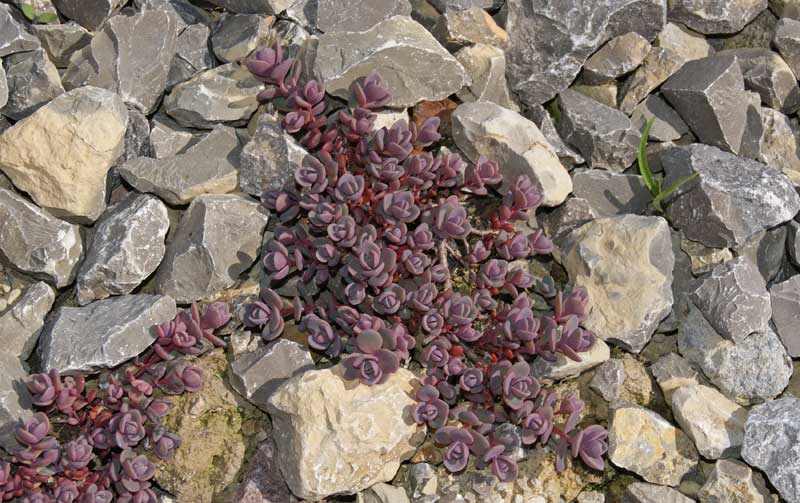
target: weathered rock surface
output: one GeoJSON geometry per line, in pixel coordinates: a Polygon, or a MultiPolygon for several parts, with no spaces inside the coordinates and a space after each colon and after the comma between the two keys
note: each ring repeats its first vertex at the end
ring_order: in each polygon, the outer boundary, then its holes
{"type": "Polygon", "coordinates": [[[421,101],[433,101],[440,100],[458,91],[469,82],[463,67],[453,56],[449,54],[423,26],[407,17],[394,16],[365,31],[357,32],[328,32],[319,37],[314,73],[326,86],[326,92],[348,99],[352,82],[377,70],[393,93],[388,107],[409,107],[421,101]]]}
{"type": "Polygon", "coordinates": [[[534,184],[538,185],[544,197],[543,202],[544,206],[556,206],[562,203],[572,190],[572,183],[569,174],[560,161],[553,148],[534,123],[517,113],[490,102],[475,102],[461,104],[452,115],[454,141],[473,163],[482,155],[497,161],[503,167],[504,187],[513,184],[520,175],[528,176],[534,184]]]}
{"type": "Polygon", "coordinates": [[[139,354],[150,346],[156,338],[155,326],[173,319],[177,312],[174,300],[167,296],[139,294],[121,296],[98,301],[83,307],[59,307],[42,330],[38,348],[41,371],[45,372],[55,368],[64,373],[92,371],[115,367],[139,354]]]}
{"type": "Polygon", "coordinates": [[[158,159],[140,157],[130,160],[118,169],[124,179],[139,191],[154,193],[168,203],[175,205],[189,204],[194,198],[204,194],[222,194],[234,191],[238,183],[238,159],[241,148],[234,128],[219,125],[204,138],[183,153],[175,156],[158,159]]]}
{"type": "Polygon", "coordinates": [[[164,101],[164,111],[183,126],[205,129],[212,129],[217,123],[225,123],[232,126],[244,125],[258,107],[256,96],[263,88],[262,83],[255,79],[246,68],[232,63],[202,72],[191,79],[175,86],[164,101]]]}
{"type": "Polygon", "coordinates": [[[608,3],[611,10],[605,36],[611,38],[631,32],[637,33],[649,41],[653,41],[665,26],[667,15],[667,3],[662,0],[613,0],[608,3]]]}
{"type": "MultiPolygon", "coordinates": [[[[701,243],[687,239],[681,233],[680,246],[683,252],[688,255],[691,263],[691,273],[695,275],[700,275],[712,271],[716,266],[733,259],[733,254],[729,248],[715,248],[707,247],[701,243]]],[[[692,292],[686,292],[687,294],[692,292]]]]}
{"type": "Polygon", "coordinates": [[[28,375],[22,363],[16,356],[10,353],[0,352],[0,371],[4,377],[0,381],[0,447],[9,451],[19,446],[13,435],[19,420],[25,420],[33,415],[31,399],[23,382],[28,375]]]}
{"type": "Polygon", "coordinates": [[[158,114],[153,117],[151,124],[150,141],[151,150],[153,157],[160,159],[174,156],[184,152],[203,138],[203,135],[196,130],[182,127],[166,115],[158,114]]]}
{"type": "Polygon", "coordinates": [[[95,31],[103,25],[112,15],[115,11],[125,3],[123,0],[53,0],[54,5],[63,16],[75,21],[85,28],[90,31],[95,31]]]}
{"type": "Polygon", "coordinates": [[[37,282],[27,287],[11,308],[0,314],[0,343],[3,349],[1,352],[16,356],[21,360],[26,360],[30,356],[36,345],[44,320],[55,300],[55,290],[45,282],[37,282]]]}
{"type": "Polygon", "coordinates": [[[766,487],[764,480],[761,474],[753,471],[750,467],[739,461],[725,459],[717,462],[697,495],[701,503],[766,503],[774,501],[766,487]]]}
{"type": "Polygon", "coordinates": [[[702,385],[689,385],[678,388],[672,395],[671,404],[673,413],[677,422],[694,442],[700,455],[709,459],[718,459],[722,457],[734,457],[739,455],[744,435],[744,425],[747,418],[747,410],[728,399],[714,388],[702,385]]]}
{"type": "Polygon", "coordinates": [[[507,32],[498,26],[490,14],[480,7],[473,6],[465,10],[450,9],[440,16],[431,31],[438,40],[446,47],[451,49],[481,43],[501,48],[505,48],[510,40],[507,32]]]}
{"type": "Polygon", "coordinates": [[[609,459],[616,466],[632,471],[649,482],[662,485],[677,486],[683,477],[693,469],[698,461],[698,455],[692,442],[681,430],[674,427],[660,415],[643,407],[627,404],[621,404],[612,410],[612,415],[609,422],[609,459]]]}
{"type": "Polygon", "coordinates": [[[609,107],[616,109],[618,105],[618,96],[619,86],[617,81],[611,81],[603,84],[595,85],[590,85],[579,82],[572,84],[569,89],[580,93],[609,107]]]}
{"type": "Polygon", "coordinates": [[[316,27],[323,32],[350,32],[365,31],[393,16],[410,16],[412,12],[412,7],[408,0],[319,0],[316,4],[316,27]]]}
{"type": "Polygon", "coordinates": [[[72,54],[81,49],[90,43],[92,37],[88,31],[77,23],[72,21],[62,24],[36,24],[32,26],[33,32],[38,38],[42,47],[47,53],[50,59],[55,66],[59,68],[66,68],[69,64],[70,58],[72,54]]]}
{"type": "Polygon", "coordinates": [[[603,399],[609,402],[613,402],[619,398],[622,391],[622,387],[625,381],[626,377],[623,360],[618,359],[609,359],[597,368],[589,386],[594,391],[603,397],[603,399]]]}
{"type": "Polygon", "coordinates": [[[790,398],[783,398],[756,407],[751,410],[745,429],[745,435],[742,456],[747,463],[763,471],[769,480],[784,499],[791,503],[795,503],[800,500],[800,399],[790,398]]]}
{"type": "Polygon", "coordinates": [[[590,169],[573,174],[573,191],[574,195],[587,201],[596,215],[600,217],[606,217],[627,214],[641,214],[648,208],[652,200],[652,196],[646,187],[641,176],[621,173],[615,173],[597,169],[590,169]]]}
{"type": "MultiPolygon", "coordinates": [[[[574,197],[569,199],[563,204],[555,209],[550,213],[537,216],[538,221],[542,226],[548,236],[552,239],[559,241],[571,231],[598,217],[591,206],[585,199],[574,197]]],[[[560,244],[558,242],[555,253],[559,253],[560,244]]]]}
{"type": "Polygon", "coordinates": [[[274,17],[255,14],[231,14],[222,16],[217,22],[212,32],[211,41],[214,53],[219,60],[226,63],[243,60],[259,47],[265,45],[268,37],[270,28],[274,20],[274,17]]]}
{"type": "Polygon", "coordinates": [[[640,135],[633,127],[629,118],[623,113],[573,90],[566,90],[559,95],[558,101],[562,115],[557,129],[566,142],[578,149],[590,167],[606,169],[621,172],[631,165],[636,157],[636,151],[640,135]]]}
{"type": "Polygon", "coordinates": [[[772,285],[769,290],[772,308],[772,319],[778,334],[791,357],[795,358],[800,357],[800,276],[794,276],[783,282],[772,285]]]}
{"type": "Polygon", "coordinates": [[[34,50],[40,47],[40,44],[36,37],[31,34],[24,28],[23,21],[24,18],[15,10],[13,6],[3,3],[0,7],[0,58],[14,53],[34,50]]]}
{"type": "Polygon", "coordinates": [[[788,65],[779,55],[767,48],[753,48],[727,49],[717,53],[718,57],[734,56],[740,65],[746,89],[753,91],[758,93],[764,105],[788,114],[795,112],[800,106],[800,88],[797,83],[796,77],[788,65]]]}
{"type": "Polygon", "coordinates": [[[297,503],[297,499],[289,490],[280,472],[274,440],[270,437],[259,446],[253,455],[250,465],[245,471],[241,481],[229,501],[244,503],[297,503]]]}
{"type": "Polygon", "coordinates": [[[2,109],[2,114],[17,121],[27,117],[53,99],[65,92],[58,71],[49,59],[46,52],[42,49],[12,54],[3,59],[7,83],[7,103],[2,109]]]}
{"type": "Polygon", "coordinates": [[[506,77],[506,60],[504,52],[500,49],[484,44],[479,43],[472,46],[460,49],[455,55],[463,67],[471,82],[457,93],[460,99],[465,102],[482,101],[493,102],[505,108],[516,110],[517,106],[511,98],[506,77]]]}
{"type": "Polygon", "coordinates": [[[84,305],[94,300],[130,293],[154,272],[160,263],[165,253],[164,241],[170,224],[167,209],[162,202],[152,196],[131,194],[127,198],[108,210],[97,222],[91,247],[88,252],[78,275],[76,287],[76,296],[79,304],[84,305]]]}
{"type": "Polygon", "coordinates": [[[748,257],[752,262],[756,264],[761,275],[768,284],[772,282],[778,275],[781,271],[784,261],[788,231],[785,226],[778,226],[765,231],[762,231],[754,235],[743,245],[734,249],[737,255],[748,257]]]}
{"type": "Polygon", "coordinates": [[[670,21],[678,22],[684,24],[693,30],[706,34],[726,34],[738,32],[762,11],[767,8],[767,0],[739,0],[722,2],[714,0],[671,0],[668,16],[670,21]]]}
{"type": "Polygon", "coordinates": [[[251,138],[241,151],[239,171],[239,185],[242,191],[251,195],[259,197],[265,190],[280,190],[288,183],[293,183],[295,170],[309,153],[289,135],[285,132],[276,119],[268,114],[263,114],[258,120],[255,131],[251,138]]]}
{"type": "Polygon", "coordinates": [[[548,361],[542,358],[536,359],[531,367],[531,374],[542,380],[561,380],[573,378],[578,376],[584,372],[597,366],[610,359],[610,350],[607,344],[601,339],[597,339],[591,348],[584,353],[581,353],[581,361],[579,362],[567,358],[562,354],[557,355],[555,361],[548,361]]]}
{"type": "MultiPolygon", "coordinates": [[[[4,107],[8,100],[8,84],[6,74],[2,64],[0,64],[0,109],[4,107]]],[[[5,128],[3,128],[0,132],[1,133],[5,128]]]]}
{"type": "Polygon", "coordinates": [[[194,199],[182,217],[175,235],[168,244],[165,258],[157,272],[156,283],[159,291],[174,298],[181,304],[206,298],[232,285],[241,273],[247,270],[257,258],[263,230],[267,222],[267,217],[256,202],[237,195],[203,195],[194,199]]]}
{"type": "Polygon", "coordinates": [[[680,353],[690,362],[698,366],[709,380],[718,387],[724,395],[742,405],[749,405],[766,401],[775,397],[785,389],[792,374],[791,361],[778,336],[770,328],[762,333],[754,333],[738,344],[718,335],[699,310],[690,304],[686,318],[681,324],[677,336],[680,353]]]}
{"type": "Polygon", "coordinates": [[[176,85],[188,80],[200,72],[214,67],[216,63],[214,56],[209,47],[211,32],[209,27],[205,24],[197,23],[186,27],[177,38],[175,53],[170,65],[166,83],[166,87],[169,91],[176,85]]]}
{"type": "Polygon", "coordinates": [[[661,142],[677,140],[690,131],[689,128],[676,111],[666,103],[663,99],[656,95],[651,95],[634,108],[631,115],[631,120],[634,127],[637,131],[642,131],[647,123],[652,119],[654,119],[653,123],[648,135],[648,139],[661,142]]]}
{"type": "Polygon", "coordinates": [[[668,186],[695,173],[699,176],[677,190],[667,209],[667,213],[673,225],[684,232],[687,238],[718,248],[741,245],[752,235],[790,220],[800,209],[800,198],[788,178],[777,170],[755,161],[741,158],[707,145],[695,144],[671,148],[661,153],[662,165],[667,175],[664,186],[668,186]]]}
{"type": "Polygon", "coordinates": [[[679,70],[684,63],[683,57],[678,53],[662,47],[652,47],[641,65],[626,81],[619,94],[619,109],[626,114],[631,114],[635,107],[659,86],[679,70]]]}
{"type": "Polygon", "coordinates": [[[165,87],[171,62],[176,49],[177,30],[175,17],[155,11],[144,11],[132,16],[119,15],[111,18],[93,38],[90,44],[72,56],[69,66],[63,77],[65,88],[72,89],[86,85],[90,85],[107,89],[120,95],[126,103],[144,113],[149,114],[159,102],[165,87]]]}
{"type": "Polygon", "coordinates": [[[800,73],[800,21],[788,18],[781,18],[776,25],[773,38],[773,43],[794,74],[800,73]]]}
{"type": "Polygon", "coordinates": [[[650,50],[650,43],[642,36],[634,32],[630,32],[612,39],[604,45],[587,60],[583,67],[583,79],[590,84],[600,84],[614,80],[636,69],[644,60],[650,50]]]}
{"type": "Polygon", "coordinates": [[[285,10],[297,1],[295,0],[211,0],[211,3],[223,8],[229,11],[239,13],[252,13],[277,14],[285,10]]]}
{"type": "Polygon", "coordinates": [[[764,107],[760,108],[763,130],[757,159],[771,167],[780,169],[792,182],[796,186],[800,186],[800,148],[791,126],[790,119],[779,111],[764,107]]]}
{"type": "Polygon", "coordinates": [[[74,279],[83,256],[83,245],[78,226],[59,220],[9,190],[0,189],[0,253],[4,259],[16,268],[35,277],[43,279],[59,288],[69,285],[74,279]]]}
{"type": "Polygon", "coordinates": [[[656,45],[665,49],[669,49],[680,56],[686,61],[704,58],[710,56],[714,53],[714,49],[702,35],[692,32],[681,25],[670,22],[668,22],[656,38],[656,45]]]}
{"type": "Polygon", "coordinates": [[[588,291],[591,310],[583,325],[605,340],[637,353],[647,344],[661,320],[669,314],[673,303],[672,274],[675,259],[671,247],[668,223],[663,218],[626,215],[592,221],[573,231],[568,237],[564,249],[562,262],[572,282],[588,291]]]}
{"type": "Polygon", "coordinates": [[[159,12],[163,15],[170,15],[176,18],[178,32],[183,32],[189,26],[195,24],[201,24],[210,25],[213,21],[212,14],[191,3],[190,0],[134,0],[134,4],[142,11],[151,10],[159,12]]]}
{"type": "Polygon", "coordinates": [[[271,398],[268,407],[274,425],[281,470],[292,492],[299,497],[310,500],[320,499],[339,492],[356,492],[379,482],[393,479],[401,461],[411,456],[415,449],[415,434],[418,429],[411,416],[411,409],[414,405],[413,390],[416,379],[412,373],[403,369],[393,374],[381,385],[367,387],[342,379],[340,366],[329,369],[312,370],[295,377],[283,384],[271,398]]]}
{"type": "Polygon", "coordinates": [[[694,501],[672,488],[658,485],[639,482],[634,482],[627,487],[622,497],[622,503],[692,503],[694,501]]]}
{"type": "Polygon", "coordinates": [[[61,95],[0,135],[0,168],[18,188],[28,193],[37,204],[49,209],[58,216],[65,216],[83,222],[93,222],[105,208],[106,173],[122,153],[129,114],[122,100],[111,92],[94,87],[83,87],[61,95]]]}
{"type": "Polygon", "coordinates": [[[697,385],[701,383],[702,379],[699,373],[690,365],[688,361],[676,354],[671,352],[661,357],[651,365],[650,369],[653,376],[656,380],[662,392],[667,403],[671,403],[673,393],[678,389],[685,386],[697,385]]]}

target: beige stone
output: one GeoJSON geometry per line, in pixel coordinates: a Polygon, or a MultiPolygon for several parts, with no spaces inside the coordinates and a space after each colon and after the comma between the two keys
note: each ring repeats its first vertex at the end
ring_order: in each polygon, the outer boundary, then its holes
{"type": "Polygon", "coordinates": [[[272,418],[281,470],[292,492],[303,499],[315,501],[337,493],[354,493],[378,483],[391,480],[400,466],[400,462],[411,457],[424,436],[413,420],[412,410],[415,405],[414,391],[417,381],[413,373],[404,369],[390,375],[384,384],[369,386],[343,379],[341,365],[332,368],[308,371],[289,380],[281,386],[269,400],[268,410],[272,418]]]}
{"type": "Polygon", "coordinates": [[[715,248],[707,247],[701,243],[687,239],[683,233],[680,233],[680,245],[682,250],[689,256],[690,260],[692,273],[697,276],[709,272],[716,266],[734,258],[731,250],[727,248],[715,248]]]}
{"type": "Polygon", "coordinates": [[[747,417],[747,410],[727,398],[714,388],[702,385],[689,385],[677,389],[672,395],[671,401],[674,416],[679,425],[694,441],[699,453],[705,458],[714,459],[739,455],[744,435],[744,427],[747,417]]]}
{"type": "Polygon", "coordinates": [[[560,353],[557,354],[555,361],[549,361],[542,358],[537,358],[533,363],[531,373],[539,379],[558,380],[573,378],[601,364],[610,358],[610,350],[607,344],[602,340],[598,338],[589,350],[580,354],[581,360],[580,362],[570,359],[560,353]]]}
{"type": "Polygon", "coordinates": [[[653,47],[641,65],[628,79],[620,92],[619,99],[619,109],[627,114],[631,114],[635,107],[660,85],[681,68],[685,61],[682,55],[670,49],[659,47],[653,47]]]}
{"type": "Polygon", "coordinates": [[[720,460],[715,465],[709,477],[701,489],[698,495],[700,503],[771,503],[776,500],[769,493],[762,475],[753,471],[750,467],[739,461],[729,460],[720,460]]]}
{"type": "Polygon", "coordinates": [[[690,30],[680,25],[668,21],[657,37],[656,44],[660,47],[674,51],[681,56],[687,61],[704,58],[713,54],[714,50],[705,37],[690,30]]]}
{"type": "Polygon", "coordinates": [[[50,210],[56,215],[82,223],[95,221],[105,208],[106,174],[122,152],[128,120],[128,112],[121,98],[106,90],[88,86],[73,90],[58,97],[27,118],[17,123],[0,136],[0,169],[11,179],[15,186],[29,194],[37,204],[50,210]]]}

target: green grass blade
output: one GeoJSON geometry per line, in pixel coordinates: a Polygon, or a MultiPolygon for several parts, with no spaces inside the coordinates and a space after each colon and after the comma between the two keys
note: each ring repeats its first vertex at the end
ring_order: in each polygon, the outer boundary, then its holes
{"type": "Polygon", "coordinates": [[[649,120],[642,132],[639,144],[637,157],[638,161],[638,165],[640,173],[644,180],[646,186],[653,196],[658,196],[659,190],[649,166],[647,158],[647,142],[650,130],[654,122],[655,117],[649,120]]]}
{"type": "Polygon", "coordinates": [[[21,4],[20,7],[25,17],[32,21],[34,20],[37,14],[32,4],[21,4]]]}
{"type": "Polygon", "coordinates": [[[679,181],[668,187],[662,192],[661,192],[654,198],[653,203],[654,208],[659,212],[663,214],[662,201],[668,197],[675,191],[685,184],[689,182],[699,175],[695,173],[679,181]]]}

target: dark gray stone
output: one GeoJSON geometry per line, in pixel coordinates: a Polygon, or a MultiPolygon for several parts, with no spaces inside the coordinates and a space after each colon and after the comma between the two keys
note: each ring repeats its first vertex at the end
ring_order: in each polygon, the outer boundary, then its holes
{"type": "Polygon", "coordinates": [[[634,129],[629,118],[621,112],[598,102],[582,94],[572,90],[566,90],[559,95],[558,101],[562,114],[561,119],[557,126],[560,134],[564,141],[578,149],[590,167],[606,169],[619,172],[623,171],[631,165],[636,158],[640,133],[634,129]]]}
{"type": "Polygon", "coordinates": [[[54,4],[60,13],[67,18],[74,20],[89,31],[95,31],[103,25],[114,13],[119,8],[126,2],[123,0],[53,0],[54,4]]]}
{"type": "Polygon", "coordinates": [[[175,85],[188,80],[198,73],[214,67],[216,65],[216,61],[209,47],[209,41],[211,34],[210,28],[206,25],[197,23],[186,27],[178,37],[176,44],[176,51],[169,70],[166,86],[168,90],[172,89],[175,85]]]}
{"type": "Polygon", "coordinates": [[[621,393],[626,377],[623,361],[619,359],[611,359],[606,361],[597,368],[593,377],[589,385],[590,388],[601,396],[608,402],[612,402],[618,399],[621,393]]]}
{"type": "Polygon", "coordinates": [[[92,36],[85,28],[74,22],[71,21],[64,24],[34,24],[32,27],[35,34],[39,39],[43,48],[47,53],[50,59],[57,68],[66,68],[69,64],[70,57],[77,51],[81,49],[90,43],[92,36]]]}
{"type": "Polygon", "coordinates": [[[281,126],[274,117],[264,114],[259,118],[255,132],[249,141],[242,150],[240,158],[239,185],[242,191],[251,195],[258,197],[266,190],[279,190],[294,182],[294,171],[309,153],[289,135],[285,133],[281,126]]]}
{"type": "Polygon", "coordinates": [[[82,372],[92,372],[115,367],[136,356],[149,347],[156,339],[156,325],[172,320],[177,313],[175,301],[168,296],[139,294],[116,297],[98,301],[83,307],[60,307],[42,329],[38,350],[41,371],[45,372],[55,368],[63,373],[82,372]]]}
{"type": "Polygon", "coordinates": [[[772,308],[772,319],[778,334],[787,349],[788,354],[794,358],[800,357],[800,274],[780,283],[773,285],[769,290],[772,308]]]}
{"type": "Polygon", "coordinates": [[[184,153],[160,159],[140,157],[131,160],[119,167],[119,173],[125,180],[139,191],[154,193],[170,204],[177,205],[189,204],[195,197],[204,194],[222,194],[234,191],[237,187],[240,146],[235,130],[225,126],[217,126],[213,131],[184,153]]]}
{"type": "Polygon", "coordinates": [[[503,0],[428,0],[428,3],[440,12],[445,13],[450,10],[465,10],[471,7],[478,7],[484,9],[495,9],[501,7],[503,3],[503,0]]]}
{"type": "Polygon", "coordinates": [[[648,139],[654,141],[663,142],[677,140],[689,132],[689,128],[676,111],[666,103],[663,99],[656,95],[651,95],[634,108],[631,117],[632,124],[638,131],[642,131],[650,119],[655,119],[649,132],[648,139]]]}
{"type": "Polygon", "coordinates": [[[168,116],[159,113],[153,117],[151,124],[150,139],[151,152],[154,157],[159,159],[164,158],[171,157],[184,152],[203,138],[202,132],[180,126],[168,116]]]}
{"type": "Polygon", "coordinates": [[[43,279],[59,288],[69,285],[74,279],[78,266],[83,258],[83,246],[78,226],[59,220],[11,191],[0,189],[0,256],[16,268],[35,277],[43,279]]]}
{"type": "Polygon", "coordinates": [[[21,13],[12,6],[5,4],[0,4],[0,57],[4,57],[13,53],[34,50],[39,48],[40,44],[37,38],[26,30],[24,26],[25,20],[21,13]]]}
{"type": "Polygon", "coordinates": [[[800,502],[800,399],[790,398],[782,398],[754,408],[751,411],[746,424],[742,457],[749,464],[763,471],[771,483],[788,503],[800,502]]]}
{"type": "Polygon", "coordinates": [[[800,267],[800,223],[791,220],[787,225],[787,241],[786,241],[788,256],[791,261],[796,267],[800,267]]]}
{"type": "Polygon", "coordinates": [[[165,258],[156,274],[156,286],[159,291],[171,296],[181,303],[187,303],[209,297],[233,285],[239,276],[251,266],[258,256],[262,236],[268,217],[258,203],[247,198],[236,195],[203,195],[194,199],[182,217],[176,232],[168,244],[165,258]]]}
{"type": "Polygon", "coordinates": [[[776,53],[767,48],[742,48],[722,51],[717,53],[717,57],[723,57],[734,56],[738,60],[744,80],[745,88],[758,93],[764,105],[787,114],[795,112],[800,106],[800,89],[794,74],[787,63],[776,53]]]}
{"type": "Polygon", "coordinates": [[[55,290],[45,282],[38,282],[29,285],[11,307],[0,315],[0,343],[3,347],[1,352],[13,355],[22,361],[26,360],[31,354],[35,347],[46,316],[55,301],[55,290]]]}
{"type": "Polygon", "coordinates": [[[242,503],[295,503],[299,501],[289,490],[279,468],[279,461],[273,439],[270,435],[258,448],[253,455],[230,501],[242,503]]]}
{"type": "Polygon", "coordinates": [[[149,122],[146,116],[137,110],[128,110],[129,120],[125,135],[123,153],[115,164],[120,165],[131,159],[142,156],[149,156],[152,154],[149,137],[151,132],[149,122]]]}
{"type": "Polygon", "coordinates": [[[170,224],[167,209],[156,197],[134,194],[107,210],[95,225],[94,239],[78,275],[76,287],[76,294],[79,304],[84,305],[96,299],[104,299],[110,296],[130,293],[155,271],[164,256],[165,250],[164,242],[170,224]]]}
{"type": "Polygon", "coordinates": [[[253,352],[245,353],[236,357],[230,365],[230,383],[236,391],[255,405],[266,410],[268,399],[277,388],[286,380],[295,375],[314,368],[314,363],[307,348],[287,339],[279,339],[269,344],[264,346],[253,352]]]}
{"type": "Polygon", "coordinates": [[[263,14],[279,14],[294,4],[298,0],[209,0],[209,2],[231,12],[248,14],[252,13],[263,14]]]}
{"type": "Polygon", "coordinates": [[[613,38],[592,55],[584,64],[582,76],[584,81],[589,84],[600,84],[614,80],[635,70],[644,60],[650,51],[650,43],[642,36],[634,32],[630,32],[623,35],[613,38]]]}
{"type": "Polygon", "coordinates": [[[244,60],[257,48],[265,45],[274,17],[256,14],[228,14],[222,16],[215,25],[212,31],[211,42],[214,53],[219,60],[226,63],[244,60]]]}
{"type": "Polygon", "coordinates": [[[753,262],[747,257],[739,257],[714,267],[712,272],[690,296],[693,303],[697,306],[719,335],[738,343],[743,341],[752,333],[765,331],[772,314],[769,295],[766,288],[766,283],[753,262]]]}
{"type": "Polygon", "coordinates": [[[779,274],[783,265],[786,247],[786,239],[788,232],[786,226],[779,226],[768,230],[760,232],[749,238],[745,244],[739,247],[734,249],[736,255],[748,257],[757,267],[763,278],[769,285],[779,274]]]}
{"type": "Polygon", "coordinates": [[[695,31],[706,34],[726,34],[735,33],[741,30],[760,13],[767,8],[767,0],[732,0],[728,1],[710,0],[671,0],[668,14],[669,20],[684,24],[695,31]]]}
{"type": "Polygon", "coordinates": [[[610,1],[611,10],[607,30],[607,36],[611,38],[631,32],[637,33],[649,41],[653,41],[662,30],[665,25],[667,16],[667,2],[663,0],[614,0],[610,1]]]}
{"type": "Polygon", "coordinates": [[[0,446],[9,452],[18,446],[13,433],[21,420],[26,420],[33,415],[31,398],[23,382],[27,377],[27,372],[18,358],[10,353],[0,352],[0,374],[4,378],[0,380],[0,446]]]}
{"type": "Polygon", "coordinates": [[[577,197],[587,201],[595,214],[599,217],[613,216],[628,213],[640,214],[647,210],[653,197],[645,185],[642,177],[638,175],[615,173],[597,169],[590,169],[573,174],[573,194],[577,197]]]}
{"type": "Polygon", "coordinates": [[[561,205],[553,209],[550,213],[537,215],[537,219],[549,237],[557,242],[571,231],[580,226],[598,217],[589,202],[584,199],[574,197],[569,199],[561,205]]]}
{"type": "Polygon", "coordinates": [[[782,173],[759,162],[741,158],[713,147],[699,144],[670,148],[661,154],[661,161],[667,176],[663,186],[668,186],[697,172],[698,177],[678,189],[666,210],[674,226],[684,231],[686,237],[710,247],[721,248],[745,244],[750,237],[757,233],[788,221],[800,210],[800,198],[788,178],[782,173]]]}
{"type": "Polygon", "coordinates": [[[405,485],[409,494],[415,501],[425,496],[432,496],[436,491],[438,485],[436,469],[432,464],[426,463],[414,463],[408,465],[407,475],[405,485]]]}
{"type": "Polygon", "coordinates": [[[49,59],[46,52],[40,48],[33,51],[16,53],[4,58],[3,63],[8,84],[8,99],[6,104],[0,112],[10,118],[16,120],[24,119],[56,97],[64,93],[64,89],[58,71],[49,59]]]}
{"type": "Polygon", "coordinates": [[[410,16],[412,9],[408,0],[319,0],[317,4],[316,27],[323,32],[346,31],[366,31],[381,22],[395,15],[410,16]]]}
{"type": "Polygon", "coordinates": [[[661,486],[653,484],[638,482],[634,482],[628,486],[622,496],[622,503],[693,503],[693,500],[685,496],[676,490],[669,487],[661,486]]]}

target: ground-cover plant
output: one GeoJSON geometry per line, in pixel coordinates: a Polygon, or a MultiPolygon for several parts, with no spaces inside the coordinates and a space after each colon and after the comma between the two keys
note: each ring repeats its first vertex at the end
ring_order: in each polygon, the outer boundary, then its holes
{"type": "Polygon", "coordinates": [[[647,122],[641,134],[637,155],[637,160],[640,174],[643,178],[645,185],[653,197],[652,204],[655,210],[660,213],[664,213],[663,206],[663,202],[674,192],[682,186],[697,177],[697,172],[680,180],[666,188],[662,188],[662,182],[663,180],[661,176],[655,177],[650,169],[647,157],[647,146],[649,133],[655,121],[655,116],[647,122]]]}
{"type": "Polygon", "coordinates": [[[488,467],[502,480],[514,480],[519,469],[511,455],[513,441],[497,427],[509,423],[518,426],[523,444],[550,444],[556,449],[558,469],[564,470],[568,456],[579,457],[590,467],[602,470],[608,432],[600,426],[579,427],[582,403],[573,393],[560,398],[542,387],[531,374],[529,362],[537,358],[556,360],[560,355],[576,360],[594,344],[595,335],[579,326],[586,314],[587,294],[580,288],[564,294],[529,271],[528,259],[551,252],[554,244],[540,231],[526,226],[543,197],[534,183],[525,176],[503,182],[502,168],[494,161],[482,157],[473,165],[441,146],[438,118],[430,118],[418,125],[402,121],[374,131],[375,111],[388,103],[392,94],[376,72],[354,82],[349,106],[328,98],[321,84],[313,80],[300,82],[300,66],[277,46],[259,51],[246,65],[267,86],[258,96],[280,111],[282,127],[310,151],[285,190],[265,192],[261,200],[280,220],[264,250],[263,264],[270,288],[263,288],[258,300],[244,307],[241,320],[268,341],[281,336],[285,318],[292,317],[308,336],[308,346],[334,360],[341,359],[346,377],[370,385],[382,383],[403,364],[420,365],[426,372],[417,394],[416,421],[435,430],[434,441],[444,449],[445,466],[452,471],[462,471],[471,459],[477,468],[488,467]],[[533,293],[552,299],[552,311],[534,310],[533,293]],[[294,284],[298,294],[283,299],[275,290],[288,291],[294,284]]]}
{"type": "Polygon", "coordinates": [[[62,376],[56,370],[31,376],[26,384],[37,412],[16,429],[15,436],[19,445],[10,461],[0,461],[0,501],[18,501],[23,503],[158,503],[150,481],[155,473],[154,459],[169,460],[182,440],[164,427],[162,420],[168,413],[171,405],[167,396],[196,391],[202,388],[204,377],[202,370],[178,355],[196,355],[224,342],[213,335],[213,331],[227,323],[230,317],[227,304],[215,303],[208,306],[202,316],[196,305],[179,313],[174,320],[157,327],[158,339],[144,357],[115,372],[108,372],[90,381],[82,374],[62,376]]]}

